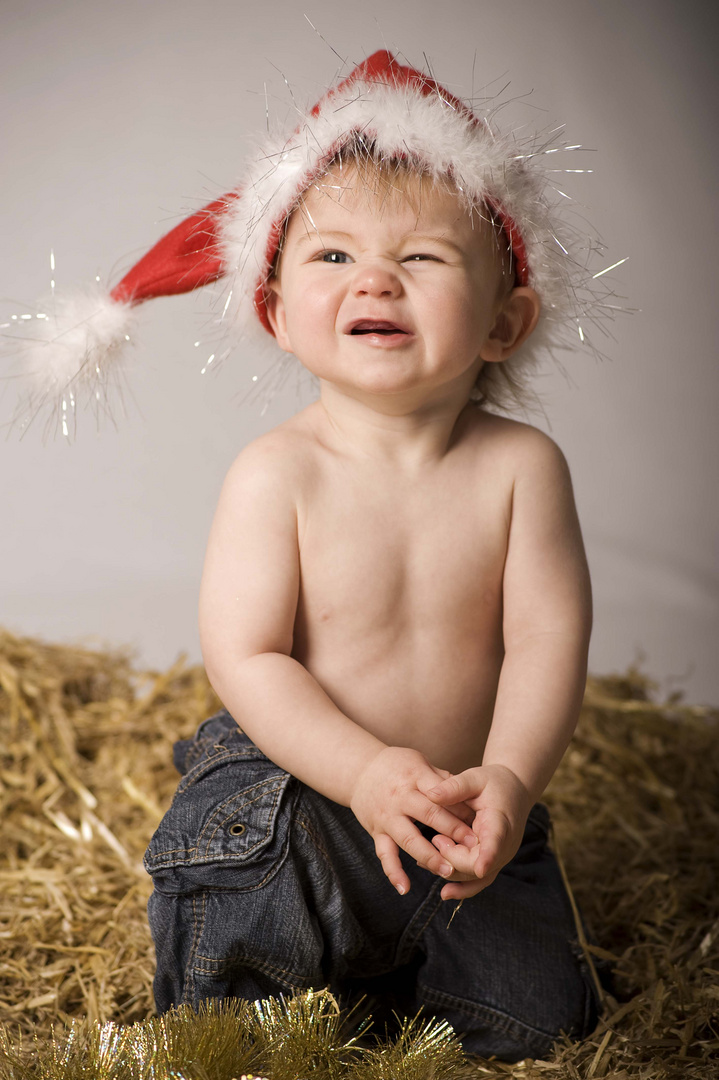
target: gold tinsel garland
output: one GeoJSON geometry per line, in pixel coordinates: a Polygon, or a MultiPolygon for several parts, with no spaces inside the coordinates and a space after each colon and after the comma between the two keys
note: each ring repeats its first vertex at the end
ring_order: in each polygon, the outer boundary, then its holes
{"type": "Polygon", "coordinates": [[[447,1026],[407,1021],[398,1038],[375,1041],[366,1025],[357,1032],[328,995],[315,993],[285,1002],[239,1003],[154,1017],[152,997],[153,952],[144,909],[151,885],[141,866],[142,853],[178,782],[171,761],[171,742],[189,735],[218,705],[201,669],[178,663],[164,673],[135,671],[125,654],[46,644],[0,632],[0,1076],[4,1080],[165,1080],[231,1080],[252,1074],[276,1080],[355,1080],[493,1078],[579,1080],[718,1080],[719,1069],[719,712],[685,704],[675,695],[656,703],[657,690],[635,670],[622,677],[590,680],[578,731],[545,797],[555,822],[555,844],[586,920],[599,944],[590,946],[592,957],[615,968],[617,1000],[606,998],[604,1016],[595,1034],[580,1045],[560,1040],[548,1060],[513,1064],[465,1059],[447,1026]]]}
{"type": "MultiPolygon", "coordinates": [[[[347,1019],[330,993],[309,991],[285,1001],[271,999],[251,1003],[235,999],[204,1004],[197,1013],[184,1006],[167,1014],[124,1027],[111,1022],[90,1024],[76,1021],[64,1034],[42,1045],[38,1040],[29,1055],[21,1039],[14,1043],[5,1032],[0,1031],[0,1075],[10,1080],[173,1080],[265,1080],[264,1072],[274,1080],[374,1080],[456,1080],[466,1074],[466,1060],[450,1026],[443,1022],[405,1020],[396,1039],[361,1046],[356,1035],[347,1036],[347,1019]]],[[[364,1023],[365,1042],[369,1032],[369,1022],[364,1023]]]]}

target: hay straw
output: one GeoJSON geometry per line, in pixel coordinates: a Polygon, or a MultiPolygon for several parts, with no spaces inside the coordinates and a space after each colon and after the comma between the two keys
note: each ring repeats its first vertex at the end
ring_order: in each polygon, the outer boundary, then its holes
{"type": "Polygon", "coordinates": [[[140,862],[147,843],[178,781],[168,751],[172,739],[189,734],[218,705],[202,671],[179,662],[165,673],[134,673],[127,655],[48,645],[0,633],[0,727],[2,734],[0,765],[0,811],[3,829],[0,856],[0,1019],[29,1033],[47,1034],[51,1023],[85,1015],[92,1021],[132,1022],[152,1012],[151,978],[155,961],[144,910],[151,886],[140,862]]]}
{"type": "MultiPolygon", "coordinates": [[[[170,1059],[157,1048],[181,1035],[154,1017],[151,988],[154,959],[144,908],[151,886],[141,866],[142,853],[177,784],[170,743],[189,734],[218,706],[202,670],[179,661],[165,673],[133,671],[128,655],[45,644],[0,632],[0,814],[0,1023],[0,1077],[141,1076],[119,1066],[130,1044],[156,1056],[157,1076],[170,1075],[170,1059]],[[82,1057],[95,1061],[95,1072],[79,1071],[82,1057]],[[75,1018],[76,1028],[52,1035],[75,1018]]],[[[400,1041],[354,1055],[341,1023],[308,1019],[298,1002],[291,1018],[272,1002],[250,1022],[245,1006],[236,1006],[233,1016],[174,1017],[188,1043],[196,1044],[202,1022],[226,1057],[210,1073],[220,1080],[259,1070],[254,1047],[274,1029],[287,1048],[290,1029],[295,1032],[295,1059],[274,1059],[273,1080],[309,1066],[305,1053],[312,1034],[317,1076],[414,1077],[614,1078],[714,1080],[719,1076],[719,792],[718,711],[679,702],[654,703],[651,684],[634,670],[623,676],[589,681],[579,729],[546,797],[555,822],[555,843],[594,942],[587,947],[595,963],[616,969],[615,997],[607,996],[604,1018],[593,1036],[580,1045],[560,1041],[548,1060],[513,1064],[461,1060],[455,1044],[435,1028],[409,1027],[400,1041]]]]}

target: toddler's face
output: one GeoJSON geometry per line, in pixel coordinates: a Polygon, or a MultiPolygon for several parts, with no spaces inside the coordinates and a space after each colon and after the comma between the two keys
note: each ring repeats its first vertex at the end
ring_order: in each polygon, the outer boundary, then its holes
{"type": "Polygon", "coordinates": [[[316,376],[346,390],[387,395],[422,389],[430,395],[461,383],[469,392],[483,361],[499,359],[491,336],[510,286],[494,227],[475,213],[471,215],[451,188],[443,189],[418,176],[407,176],[399,189],[386,185],[374,190],[355,167],[332,170],[308,191],[288,222],[278,275],[273,282],[269,310],[279,345],[293,353],[316,376]]]}

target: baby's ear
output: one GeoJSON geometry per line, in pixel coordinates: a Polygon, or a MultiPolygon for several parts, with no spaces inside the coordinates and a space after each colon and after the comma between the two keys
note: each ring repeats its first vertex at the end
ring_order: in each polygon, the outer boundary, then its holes
{"type": "Polygon", "coordinates": [[[508,295],[503,302],[492,329],[480,350],[480,358],[486,362],[501,362],[513,354],[531,334],[535,328],[541,311],[541,303],[535,290],[528,286],[515,287],[508,295]]]}
{"type": "Polygon", "coordinates": [[[290,344],[286,326],[285,310],[279,281],[275,277],[269,281],[266,302],[267,316],[278,344],[285,352],[293,352],[290,344]]]}

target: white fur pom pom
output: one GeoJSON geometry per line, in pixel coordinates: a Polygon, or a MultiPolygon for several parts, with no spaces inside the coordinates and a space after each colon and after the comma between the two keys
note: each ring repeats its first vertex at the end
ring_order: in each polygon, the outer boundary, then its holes
{"type": "Polygon", "coordinates": [[[21,379],[20,399],[11,424],[24,430],[42,413],[46,414],[45,433],[60,430],[68,438],[74,433],[78,409],[90,407],[96,416],[109,410],[108,389],[120,381],[122,353],[130,341],[135,318],[130,305],[113,301],[105,290],[99,286],[69,295],[53,295],[45,306],[33,314],[13,315],[11,321],[2,323],[2,354],[17,358],[20,367],[11,377],[21,379]]]}

